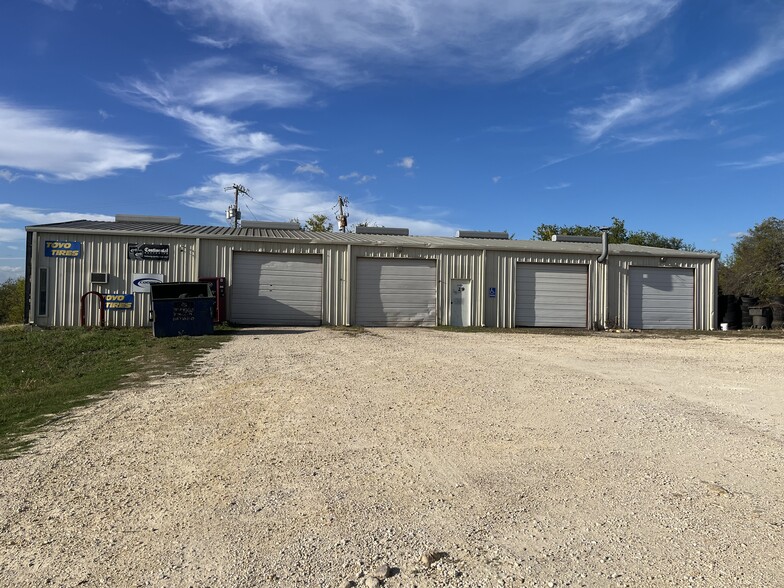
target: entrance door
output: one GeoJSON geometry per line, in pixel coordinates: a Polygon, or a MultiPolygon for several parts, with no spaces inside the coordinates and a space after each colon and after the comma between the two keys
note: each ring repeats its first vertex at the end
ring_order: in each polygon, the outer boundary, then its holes
{"type": "Polygon", "coordinates": [[[461,280],[451,279],[450,302],[450,325],[462,327],[471,326],[471,280],[461,280]]]}

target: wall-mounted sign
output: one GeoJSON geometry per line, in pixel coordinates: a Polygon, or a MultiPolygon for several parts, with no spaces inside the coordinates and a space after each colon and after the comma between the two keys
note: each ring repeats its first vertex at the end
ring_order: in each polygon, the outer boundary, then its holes
{"type": "Polygon", "coordinates": [[[489,287],[488,294],[489,298],[496,298],[496,287],[489,287]]]}
{"type": "Polygon", "coordinates": [[[150,293],[150,284],[158,284],[164,281],[164,274],[132,274],[132,292],[137,293],[150,293]]]}
{"type": "Polygon", "coordinates": [[[110,310],[132,310],[134,306],[134,294],[104,294],[104,299],[105,309],[110,310]]]}
{"type": "Polygon", "coordinates": [[[46,257],[80,257],[81,253],[81,242],[63,241],[45,241],[45,245],[44,249],[46,257]]]}
{"type": "Polygon", "coordinates": [[[169,261],[169,244],[143,244],[129,243],[128,254],[128,259],[149,260],[158,260],[169,261]]]}

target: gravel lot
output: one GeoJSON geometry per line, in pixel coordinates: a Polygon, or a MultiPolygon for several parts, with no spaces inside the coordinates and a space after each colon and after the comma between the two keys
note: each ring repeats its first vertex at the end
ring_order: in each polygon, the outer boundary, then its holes
{"type": "Polygon", "coordinates": [[[784,339],[721,337],[659,338],[602,334],[580,336],[510,333],[458,333],[426,329],[347,331],[324,329],[249,329],[196,365],[197,376],[164,375],[148,387],[123,389],[50,428],[31,454],[0,464],[0,586],[350,586],[730,586],[784,586],[784,339]]]}

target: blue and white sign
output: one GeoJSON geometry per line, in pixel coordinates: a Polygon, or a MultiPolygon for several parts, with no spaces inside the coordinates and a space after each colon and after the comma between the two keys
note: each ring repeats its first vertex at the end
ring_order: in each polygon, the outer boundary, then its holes
{"type": "Polygon", "coordinates": [[[158,284],[164,281],[164,274],[132,274],[132,292],[137,293],[150,293],[150,284],[158,284]]]}
{"type": "Polygon", "coordinates": [[[63,241],[45,241],[45,257],[71,257],[73,258],[80,257],[81,253],[81,242],[63,241]]]}
{"type": "Polygon", "coordinates": [[[496,287],[489,287],[488,294],[489,298],[496,298],[496,287]]]}
{"type": "Polygon", "coordinates": [[[106,310],[133,310],[134,304],[134,294],[104,294],[104,306],[106,310]]]}

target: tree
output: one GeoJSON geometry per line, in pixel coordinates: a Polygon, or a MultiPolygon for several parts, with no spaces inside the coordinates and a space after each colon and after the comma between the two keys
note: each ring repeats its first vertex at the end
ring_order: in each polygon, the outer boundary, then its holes
{"type": "Polygon", "coordinates": [[[764,299],[784,295],[784,219],[771,217],[762,221],[739,238],[733,246],[733,251],[720,270],[720,286],[723,293],[754,296],[764,299]]]}
{"type": "MultiPolygon", "coordinates": [[[[690,251],[696,251],[694,245],[685,243],[683,239],[675,237],[666,237],[650,231],[630,231],[626,229],[624,220],[613,217],[613,221],[608,231],[608,241],[615,244],[622,243],[690,251]]],[[[598,226],[592,225],[578,225],[572,226],[549,224],[542,224],[534,231],[533,238],[537,240],[551,240],[552,235],[571,235],[600,237],[602,232],[598,226]]]]}
{"type": "MultiPolygon", "coordinates": [[[[300,227],[304,230],[315,232],[332,232],[334,227],[332,223],[328,222],[329,216],[322,214],[314,213],[306,220],[304,226],[300,227]]],[[[295,218],[290,221],[299,224],[299,218],[295,218]]]]}
{"type": "Polygon", "coordinates": [[[15,279],[8,279],[0,285],[0,324],[5,323],[19,324],[23,322],[24,308],[25,282],[23,277],[15,279]]]}

